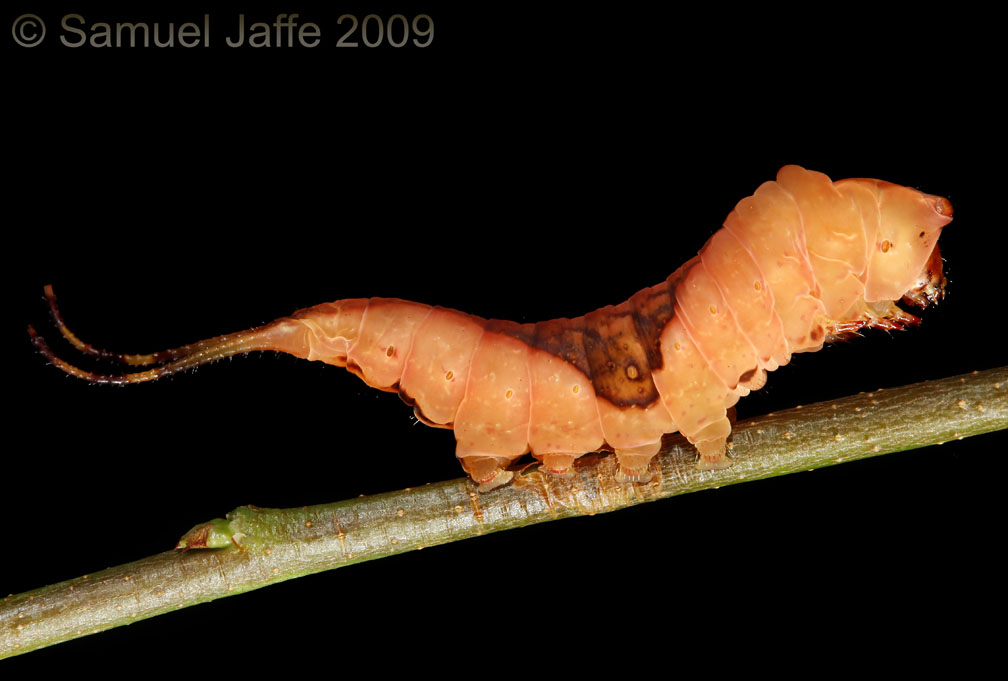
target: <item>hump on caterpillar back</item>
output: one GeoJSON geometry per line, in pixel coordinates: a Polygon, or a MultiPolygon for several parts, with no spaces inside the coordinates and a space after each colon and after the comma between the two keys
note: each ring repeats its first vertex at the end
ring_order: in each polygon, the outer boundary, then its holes
{"type": "Polygon", "coordinates": [[[952,205],[946,198],[924,193],[911,188],[875,179],[849,179],[835,183],[837,188],[852,199],[859,207],[869,234],[875,228],[875,238],[868,241],[869,259],[865,283],[865,299],[868,303],[897,300],[906,294],[943,280],[937,242],[942,229],[952,220],[952,205]]]}

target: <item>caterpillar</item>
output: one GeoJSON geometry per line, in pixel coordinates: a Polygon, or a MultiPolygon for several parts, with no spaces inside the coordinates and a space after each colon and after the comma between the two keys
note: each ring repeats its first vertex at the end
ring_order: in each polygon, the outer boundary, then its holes
{"type": "Polygon", "coordinates": [[[219,359],[252,351],[281,352],[346,368],[376,389],[398,393],[424,424],[454,430],[457,458],[482,493],[510,482],[512,462],[531,452],[548,474],[568,476],[578,456],[603,450],[614,451],[624,481],[644,482],[664,434],[680,432],[697,450],[700,469],[728,466],[729,409],[743,396],[766,385],[767,373],[787,364],[794,353],[817,351],[827,342],[849,337],[866,328],[899,329],[920,320],[896,305],[897,300],[923,309],[943,298],[946,283],[937,242],[942,228],[953,219],[949,200],[874,178],[832,181],[826,175],[789,164],[742,201],[696,255],[659,284],[642,290],[621,304],[607,306],[573,319],[564,318],[531,324],[485,319],[455,310],[391,298],[347,299],[313,306],[258,327],[151,354],[121,354],[93,347],[75,336],[62,320],[51,285],[45,289],[52,319],[64,338],[81,353],[143,369],[119,374],[96,374],[60,360],[34,328],[28,327],[33,344],[53,364],[69,374],[96,383],[124,385],[149,381],[219,359]]]}

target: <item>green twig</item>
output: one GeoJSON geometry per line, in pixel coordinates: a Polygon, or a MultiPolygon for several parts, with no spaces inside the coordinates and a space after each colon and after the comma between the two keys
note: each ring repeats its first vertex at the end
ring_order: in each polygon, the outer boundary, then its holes
{"type": "Polygon", "coordinates": [[[511,485],[480,496],[466,478],[320,506],[279,510],[242,506],[223,518],[197,526],[183,538],[182,544],[216,546],[221,548],[169,552],[0,600],[0,659],[225,596],[232,595],[296,577],[398,553],[544,521],[605,512],[653,500],[728,484],[770,477],[935,444],[1008,427],[1008,366],[973,374],[870,393],[794,409],[735,424],[732,468],[705,473],[695,469],[693,449],[679,438],[670,439],[653,465],[654,478],[646,484],[629,485],[616,482],[613,457],[583,457],[571,479],[548,478],[529,466],[511,485]]]}

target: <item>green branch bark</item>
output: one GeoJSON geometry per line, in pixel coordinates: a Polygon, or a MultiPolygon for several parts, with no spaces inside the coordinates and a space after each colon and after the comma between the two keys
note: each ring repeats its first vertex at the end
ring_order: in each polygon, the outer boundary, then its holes
{"type": "Polygon", "coordinates": [[[168,612],[308,574],[443,543],[555,519],[606,512],[662,498],[738,482],[765,478],[934,444],[1008,428],[1008,367],[854,396],[777,413],[735,425],[731,469],[703,472],[696,470],[692,448],[679,438],[671,438],[653,463],[654,478],[646,484],[629,485],[616,482],[613,457],[585,457],[569,479],[544,476],[530,466],[509,486],[480,496],[467,478],[325,505],[283,510],[243,506],[221,518],[196,527],[183,538],[183,544],[221,547],[201,550],[172,551],[0,600],[0,659],[168,612]]]}

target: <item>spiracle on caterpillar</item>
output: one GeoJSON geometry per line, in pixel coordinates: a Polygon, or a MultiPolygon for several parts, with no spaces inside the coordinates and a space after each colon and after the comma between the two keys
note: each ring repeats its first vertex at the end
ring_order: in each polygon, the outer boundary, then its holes
{"type": "Polygon", "coordinates": [[[39,351],[64,372],[92,382],[123,385],[149,381],[228,356],[265,349],[347,368],[374,388],[398,393],[423,423],[455,431],[457,458],[482,492],[510,482],[510,464],[530,452],[550,475],[567,475],[579,456],[605,449],[615,452],[623,480],[645,481],[664,434],[680,432],[696,447],[702,469],[730,465],[726,450],[731,428],[728,411],[739,398],[766,385],[767,373],[787,364],[794,353],[818,351],[824,344],[867,328],[898,329],[920,321],[896,305],[897,300],[923,308],[943,298],[945,283],[937,240],[953,213],[947,199],[876,179],[849,179],[832,182],[826,175],[791,165],[741,201],[696,256],[658,285],[643,289],[628,300],[578,317],[527,324],[481,318],[454,310],[390,298],[346,299],[307,308],[259,327],[147,355],[122,354],[96,348],[74,336],[61,318],[51,286],[45,288],[52,316],[63,336],[81,353],[141,369],[128,373],[100,374],[81,369],[57,357],[33,327],[28,330],[39,351]]]}

